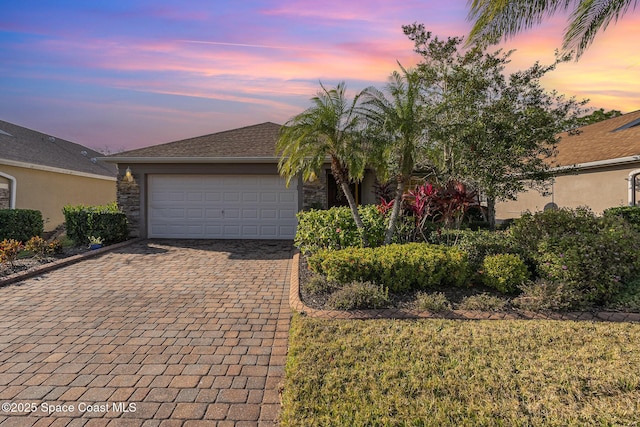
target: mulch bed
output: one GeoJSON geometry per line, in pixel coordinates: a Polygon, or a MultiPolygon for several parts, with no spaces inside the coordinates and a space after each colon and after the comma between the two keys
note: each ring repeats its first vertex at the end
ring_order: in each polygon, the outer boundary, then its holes
{"type": "Polygon", "coordinates": [[[63,248],[61,253],[40,258],[33,257],[31,256],[19,259],[13,262],[13,265],[6,263],[0,264],[0,278],[9,276],[13,274],[22,272],[36,267],[80,254],[85,253],[89,251],[88,247],[82,246],[74,247],[63,248]]]}

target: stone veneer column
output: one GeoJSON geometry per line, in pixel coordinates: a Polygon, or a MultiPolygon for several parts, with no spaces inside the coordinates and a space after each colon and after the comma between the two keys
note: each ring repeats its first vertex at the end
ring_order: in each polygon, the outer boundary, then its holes
{"type": "Polygon", "coordinates": [[[123,175],[118,175],[117,180],[117,204],[122,211],[126,214],[128,221],[130,237],[140,237],[140,189],[134,177],[133,181],[129,182],[123,175]]]}

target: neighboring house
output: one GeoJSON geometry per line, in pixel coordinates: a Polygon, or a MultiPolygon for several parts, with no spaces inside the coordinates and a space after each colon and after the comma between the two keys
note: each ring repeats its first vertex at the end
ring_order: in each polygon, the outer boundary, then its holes
{"type": "Polygon", "coordinates": [[[553,160],[559,174],[552,182],[545,195],[533,189],[521,194],[517,200],[496,204],[496,217],[500,220],[517,217],[526,211],[534,212],[543,210],[547,206],[570,207],[587,206],[597,213],[614,206],[633,205],[640,205],[640,110],[583,127],[577,135],[562,134],[558,147],[558,154],[553,160]]]}
{"type": "Polygon", "coordinates": [[[52,230],[64,222],[62,207],[68,204],[103,204],[115,201],[116,193],[114,184],[116,175],[115,167],[96,160],[101,154],[86,147],[23,127],[0,120],[0,209],[7,208],[32,209],[41,211],[44,221],[45,231],[52,230]]]}
{"type": "MultiPolygon", "coordinates": [[[[304,184],[299,180],[293,180],[288,187],[278,172],[275,148],[281,125],[268,122],[256,125],[124,152],[103,159],[118,165],[118,204],[128,216],[132,235],[153,238],[293,239],[297,225],[296,214],[300,209],[313,207],[324,208],[343,203],[328,169],[313,182],[304,184]]],[[[370,173],[356,191],[361,204],[375,202],[372,192],[373,179],[370,173]]]]}

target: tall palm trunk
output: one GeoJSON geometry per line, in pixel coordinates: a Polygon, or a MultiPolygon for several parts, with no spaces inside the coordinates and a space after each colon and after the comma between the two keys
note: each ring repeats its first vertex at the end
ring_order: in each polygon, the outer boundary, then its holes
{"type": "Polygon", "coordinates": [[[384,244],[387,245],[391,243],[394,234],[397,226],[397,221],[400,214],[403,194],[404,190],[404,181],[402,178],[398,178],[395,193],[394,203],[392,209],[387,230],[385,235],[384,244]]]}
{"type": "Polygon", "coordinates": [[[331,166],[333,175],[348,201],[349,206],[357,228],[360,234],[362,246],[366,247],[370,246],[367,238],[364,224],[359,214],[358,208],[354,197],[351,191],[347,177],[336,159],[332,159],[332,164],[331,166]]]}

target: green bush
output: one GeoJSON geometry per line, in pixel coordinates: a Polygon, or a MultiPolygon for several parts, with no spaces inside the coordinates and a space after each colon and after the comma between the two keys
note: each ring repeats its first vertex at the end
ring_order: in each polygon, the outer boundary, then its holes
{"type": "Polygon", "coordinates": [[[520,288],[522,292],[518,297],[513,300],[513,304],[520,309],[530,311],[562,311],[580,308],[582,297],[578,295],[573,287],[563,283],[541,280],[537,280],[536,282],[523,285],[520,288]]]}
{"type": "Polygon", "coordinates": [[[331,294],[326,304],[327,309],[345,310],[364,309],[375,309],[387,307],[390,302],[387,288],[368,282],[352,282],[331,294]]]}
{"type": "Polygon", "coordinates": [[[444,229],[431,233],[431,242],[436,243],[443,244],[461,249],[467,253],[470,267],[473,272],[479,271],[486,256],[507,253],[518,254],[520,251],[509,233],[498,231],[494,231],[448,230],[444,229]]]}
{"type": "Polygon", "coordinates": [[[511,254],[497,254],[485,257],[482,266],[482,279],[484,284],[497,290],[504,293],[510,293],[514,291],[528,280],[529,274],[527,267],[519,255],[511,254]]]}
{"type": "Polygon", "coordinates": [[[35,236],[41,236],[43,232],[44,223],[41,212],[36,210],[22,209],[2,209],[0,212],[0,240],[9,239],[13,239],[18,241],[25,242],[35,236]]]}
{"type": "Polygon", "coordinates": [[[438,312],[451,310],[451,305],[444,293],[439,292],[433,293],[428,293],[420,292],[417,296],[415,305],[417,309],[421,310],[425,310],[433,312],[438,312]]]}
{"type": "Polygon", "coordinates": [[[467,297],[458,305],[458,309],[462,310],[477,311],[500,311],[504,309],[507,303],[504,299],[484,293],[483,294],[473,295],[467,297]]]}
{"type": "MultiPolygon", "coordinates": [[[[361,237],[348,207],[335,207],[327,210],[318,210],[302,211],[298,213],[298,225],[294,244],[305,254],[315,252],[321,249],[340,249],[348,247],[356,247],[361,245],[361,237]]],[[[374,205],[367,205],[358,207],[360,215],[365,226],[365,230],[370,246],[375,247],[383,243],[387,222],[384,215],[379,212],[374,205]]]]}
{"type": "Polygon", "coordinates": [[[119,210],[115,202],[110,204],[101,206],[86,206],[82,205],[74,206],[64,206],[63,211],[65,218],[67,236],[73,240],[76,244],[88,244],[90,236],[98,237],[102,238],[105,244],[110,244],[126,240],[128,236],[128,226],[126,215],[119,210]]]}
{"type": "Polygon", "coordinates": [[[619,294],[615,295],[608,307],[612,309],[630,312],[640,312],[640,277],[626,284],[619,294]]]}
{"type": "Polygon", "coordinates": [[[640,232],[640,206],[620,206],[607,209],[603,213],[604,216],[618,216],[623,218],[633,227],[640,232]]]}
{"type": "Polygon", "coordinates": [[[602,229],[600,233],[583,234],[563,237],[559,239],[548,239],[542,242],[539,247],[538,264],[539,273],[542,278],[564,283],[571,286],[588,301],[594,303],[601,303],[609,301],[612,297],[622,289],[622,284],[634,277],[640,272],[640,236],[631,230],[612,229],[602,229]]]}
{"type": "Polygon", "coordinates": [[[329,281],[324,277],[320,275],[313,275],[304,285],[304,290],[312,295],[316,295],[325,294],[336,290],[337,284],[329,281]]]}
{"type": "Polygon", "coordinates": [[[574,209],[563,208],[534,213],[536,214],[526,213],[519,218],[515,219],[509,231],[516,246],[522,250],[526,258],[535,258],[540,242],[545,239],[549,239],[560,238],[565,235],[582,234],[587,234],[597,232],[599,228],[598,219],[590,209],[585,207],[574,209]]]}
{"type": "Polygon", "coordinates": [[[386,286],[392,292],[401,292],[413,289],[422,289],[438,285],[453,285],[460,286],[466,284],[469,276],[469,271],[466,253],[458,249],[423,243],[411,243],[402,245],[396,244],[374,248],[348,248],[336,251],[326,250],[320,251],[308,258],[308,265],[315,272],[326,275],[328,279],[342,283],[348,283],[354,281],[372,282],[386,286]]]}

